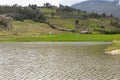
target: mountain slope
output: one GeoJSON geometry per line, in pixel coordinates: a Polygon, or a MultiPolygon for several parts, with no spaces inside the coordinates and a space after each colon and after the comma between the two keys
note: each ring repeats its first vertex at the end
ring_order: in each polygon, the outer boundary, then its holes
{"type": "Polygon", "coordinates": [[[119,2],[120,4],[120,0],[114,0],[110,1],[106,0],[90,0],[86,1],[72,5],[71,7],[74,8],[82,10],[89,12],[96,12],[100,14],[105,13],[108,15],[114,14],[112,15],[118,18],[120,18],[120,6],[119,2]]]}

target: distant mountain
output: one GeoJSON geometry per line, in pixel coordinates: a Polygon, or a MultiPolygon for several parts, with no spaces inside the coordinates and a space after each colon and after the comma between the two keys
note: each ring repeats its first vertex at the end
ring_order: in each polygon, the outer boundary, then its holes
{"type": "Polygon", "coordinates": [[[86,1],[72,5],[71,7],[74,8],[89,12],[96,12],[100,14],[105,13],[108,15],[114,14],[112,15],[115,17],[120,18],[120,0],[88,0],[86,1]]]}

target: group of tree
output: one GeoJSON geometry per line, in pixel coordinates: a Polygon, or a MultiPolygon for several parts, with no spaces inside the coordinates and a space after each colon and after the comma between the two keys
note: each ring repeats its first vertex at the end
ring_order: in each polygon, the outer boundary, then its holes
{"type": "MultiPolygon", "coordinates": [[[[59,7],[55,7],[55,6],[49,3],[44,3],[44,6],[42,7],[46,8],[53,9],[51,8],[56,9],[56,13],[59,14],[61,14],[59,15],[65,17],[66,15],[66,14],[63,13],[69,13],[73,12],[73,16],[76,18],[78,15],[78,18],[81,17],[85,19],[90,18],[104,18],[108,16],[104,13],[100,14],[96,13],[98,12],[87,13],[86,11],[82,11],[78,9],[75,9],[71,7],[65,5],[59,4],[59,7]],[[74,12],[77,12],[78,14],[74,14],[74,12]],[[82,12],[84,14],[81,15],[82,12]],[[79,13],[80,13],[81,14],[79,14],[79,13]]],[[[52,18],[55,14],[55,12],[51,12],[51,13],[52,18]]],[[[72,17],[71,14],[70,15],[70,17],[72,17]]],[[[68,16],[69,16],[69,14],[67,15],[68,16]]],[[[112,15],[111,16],[112,18],[112,15]]],[[[69,17],[67,17],[67,18],[68,18],[69,17]]]]}
{"type": "Polygon", "coordinates": [[[44,21],[45,19],[44,15],[37,6],[38,5],[30,5],[26,7],[22,7],[17,5],[16,3],[15,5],[11,6],[0,6],[0,14],[3,15],[9,16],[16,20],[18,20],[22,21],[26,19],[28,19],[36,21],[44,21]]]}
{"type": "MultiPolygon", "coordinates": [[[[91,13],[85,13],[82,15],[81,16],[86,19],[89,18],[104,18],[108,17],[105,13],[99,14],[97,12],[93,12],[91,13]]],[[[110,17],[111,17],[111,16],[110,15],[110,17]]]]}
{"type": "Polygon", "coordinates": [[[80,11],[80,10],[75,9],[66,5],[65,6],[61,4],[59,4],[59,6],[57,10],[57,12],[69,12],[80,11]]]}
{"type": "Polygon", "coordinates": [[[52,5],[49,3],[44,3],[44,6],[42,7],[47,8],[52,8],[52,5]]]}

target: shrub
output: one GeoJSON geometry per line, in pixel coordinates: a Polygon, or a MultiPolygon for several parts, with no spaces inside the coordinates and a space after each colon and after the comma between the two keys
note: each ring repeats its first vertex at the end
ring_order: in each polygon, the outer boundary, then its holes
{"type": "Polygon", "coordinates": [[[1,16],[0,17],[0,25],[7,26],[8,22],[8,21],[5,17],[1,16]]]}
{"type": "Polygon", "coordinates": [[[120,30],[114,30],[110,31],[106,30],[101,30],[100,32],[103,34],[120,34],[120,30]]]}
{"type": "Polygon", "coordinates": [[[117,21],[113,21],[115,22],[111,21],[110,23],[111,25],[116,27],[119,28],[120,28],[120,23],[117,21]]]}

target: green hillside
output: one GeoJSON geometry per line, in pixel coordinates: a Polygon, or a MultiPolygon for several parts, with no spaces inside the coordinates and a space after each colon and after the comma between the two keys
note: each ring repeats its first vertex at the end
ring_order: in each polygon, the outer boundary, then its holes
{"type": "Polygon", "coordinates": [[[66,12],[61,12],[57,13],[56,10],[57,10],[56,8],[50,9],[46,8],[42,8],[41,11],[43,11],[43,14],[44,12],[47,19],[47,21],[58,28],[67,29],[65,28],[70,29],[75,29],[75,20],[79,20],[79,21],[83,28],[87,29],[92,33],[101,33],[102,31],[109,32],[116,31],[120,30],[120,22],[119,20],[112,17],[106,16],[108,17],[100,17],[94,18],[96,17],[90,18],[92,17],[86,17],[86,15],[91,15],[91,13],[87,13],[82,11],[78,13],[78,11],[66,12]],[[117,25],[113,25],[112,22],[116,22],[118,23],[118,27],[117,25]],[[51,15],[51,13],[54,13],[54,16],[51,15]]]}
{"type": "MultiPolygon", "coordinates": [[[[120,32],[119,21],[118,19],[104,15],[99,15],[96,13],[87,13],[83,11],[74,10],[74,8],[71,12],[71,8],[68,7],[64,8],[61,9],[61,8],[54,7],[50,8],[45,8],[41,7],[41,8],[34,9],[37,11],[39,10],[40,15],[35,14],[38,19],[38,21],[35,20],[37,19],[28,16],[27,13],[23,17],[27,19],[23,20],[20,19],[23,19],[21,15],[22,13],[16,18],[21,20],[19,21],[15,19],[9,22],[12,24],[13,28],[14,29],[10,30],[2,29],[2,26],[1,28],[0,37],[0,41],[5,42],[11,41],[14,42],[18,42],[39,41],[112,41],[116,39],[120,39],[119,34],[115,34],[120,32]],[[79,34],[82,32],[76,31],[75,25],[75,21],[78,20],[80,25],[82,26],[82,28],[89,30],[90,34],[79,34]],[[70,11],[66,11],[66,10],[69,10],[70,11]],[[43,16],[42,17],[42,18],[39,17],[43,16]],[[63,9],[67,9],[65,10],[63,9]],[[41,13],[42,11],[42,15],[41,13]],[[65,11],[62,11],[63,10],[65,11]]],[[[23,8],[24,11],[27,9],[28,11],[32,9],[30,9],[24,8],[26,9],[23,8]]],[[[33,8],[32,12],[34,10],[33,8]]],[[[22,10],[21,7],[20,9],[22,10]]],[[[31,15],[33,15],[32,13],[31,15]]],[[[6,25],[8,25],[7,23],[6,25]]]]}

